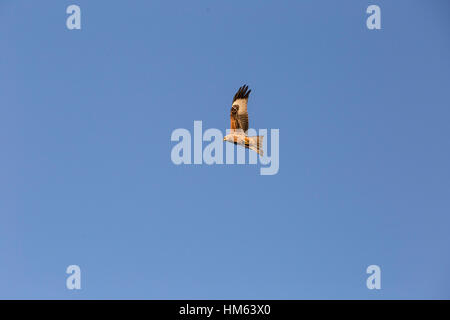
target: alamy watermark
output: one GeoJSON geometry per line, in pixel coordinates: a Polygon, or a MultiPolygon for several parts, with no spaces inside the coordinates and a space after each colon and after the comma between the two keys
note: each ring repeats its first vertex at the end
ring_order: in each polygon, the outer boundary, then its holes
{"type": "Polygon", "coordinates": [[[79,266],[77,265],[69,265],[66,270],[66,273],[70,275],[66,280],[66,288],[70,290],[75,290],[73,289],[80,290],[81,288],[81,270],[79,266]]]}
{"type": "Polygon", "coordinates": [[[381,288],[381,268],[377,265],[371,265],[367,267],[366,272],[366,273],[371,275],[366,279],[366,285],[369,290],[371,290],[375,289],[380,290],[381,288]]]}
{"type": "Polygon", "coordinates": [[[81,28],[81,10],[79,6],[77,5],[71,5],[67,7],[66,12],[66,13],[71,15],[67,17],[66,21],[66,25],[67,29],[72,30],[77,29],[75,30],[80,30],[81,28]]]}
{"type": "Polygon", "coordinates": [[[381,28],[381,10],[379,6],[377,5],[371,5],[367,7],[366,12],[366,13],[371,15],[366,19],[366,25],[369,30],[380,30],[381,28]]]}
{"type": "Polygon", "coordinates": [[[241,146],[246,144],[249,149],[248,154],[248,164],[254,165],[258,164],[258,158],[261,165],[260,172],[261,175],[274,175],[278,173],[279,169],[279,129],[270,129],[270,135],[268,129],[261,129],[257,132],[255,129],[249,128],[247,134],[236,134],[234,130],[227,129],[225,139],[220,129],[210,128],[203,132],[202,121],[194,121],[193,134],[193,140],[191,133],[188,129],[182,128],[175,129],[171,135],[171,142],[179,142],[171,148],[171,159],[174,164],[179,165],[183,164],[188,165],[193,164],[198,165],[205,164],[209,165],[218,164],[247,164],[246,149],[241,146]],[[260,153],[254,151],[252,147],[252,139],[257,137],[258,135],[260,139],[258,139],[258,150],[261,149],[260,153]],[[270,136],[270,155],[267,147],[270,136]],[[230,137],[235,139],[235,143],[229,143],[230,137]],[[204,148],[203,147],[203,142],[210,142],[204,148]],[[224,157],[224,142],[225,144],[225,160],[224,157]],[[259,146],[260,142],[263,146],[259,146]]]}

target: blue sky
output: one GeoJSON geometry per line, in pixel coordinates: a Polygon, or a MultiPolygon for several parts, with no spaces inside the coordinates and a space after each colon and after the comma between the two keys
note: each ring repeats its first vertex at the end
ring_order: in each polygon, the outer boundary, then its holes
{"type": "Polygon", "coordinates": [[[449,148],[450,6],[447,1],[87,1],[49,1],[0,0],[0,298],[117,299],[417,299],[450,298],[450,153],[449,148]],[[228,128],[230,103],[237,88],[246,82],[252,90],[249,106],[251,128],[280,128],[280,171],[274,176],[259,176],[259,165],[175,165],[170,161],[171,133],[176,128],[193,129],[193,120],[203,120],[203,128],[228,128]],[[73,263],[82,267],[82,290],[66,290],[66,268],[73,263]],[[367,30],[365,8],[372,3],[381,6],[382,30],[367,30]],[[66,29],[66,8],[73,3],[82,7],[82,30],[66,29]],[[367,290],[365,269],[373,263],[382,267],[381,290],[367,290]]]}

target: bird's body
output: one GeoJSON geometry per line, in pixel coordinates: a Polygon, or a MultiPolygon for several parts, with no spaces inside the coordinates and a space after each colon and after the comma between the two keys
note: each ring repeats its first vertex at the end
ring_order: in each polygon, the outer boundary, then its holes
{"type": "Polygon", "coordinates": [[[264,155],[262,147],[263,136],[254,136],[250,137],[243,133],[239,133],[235,132],[229,134],[224,137],[224,140],[250,149],[256,152],[262,156],[264,155]]]}
{"type": "Polygon", "coordinates": [[[263,136],[258,136],[248,137],[247,133],[249,125],[248,117],[247,104],[249,96],[251,90],[248,90],[248,86],[244,85],[245,86],[240,87],[233,99],[230,115],[230,125],[231,133],[225,136],[224,140],[236,144],[241,145],[246,148],[248,148],[256,152],[262,156],[263,154],[262,146],[263,136]]]}

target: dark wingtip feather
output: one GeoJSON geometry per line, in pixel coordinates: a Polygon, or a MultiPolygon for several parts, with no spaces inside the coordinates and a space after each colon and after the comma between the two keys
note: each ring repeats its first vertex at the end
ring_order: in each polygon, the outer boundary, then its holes
{"type": "Polygon", "coordinates": [[[243,86],[239,88],[233,99],[233,102],[237,100],[238,99],[248,99],[249,95],[251,91],[252,90],[248,90],[248,86],[247,85],[243,85],[243,86]]]}

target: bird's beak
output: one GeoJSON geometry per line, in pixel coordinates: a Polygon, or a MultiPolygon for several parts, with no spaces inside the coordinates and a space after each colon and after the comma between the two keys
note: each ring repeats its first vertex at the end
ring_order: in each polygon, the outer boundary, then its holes
{"type": "Polygon", "coordinates": [[[226,141],[226,138],[223,138],[223,141],[226,141]]]}

